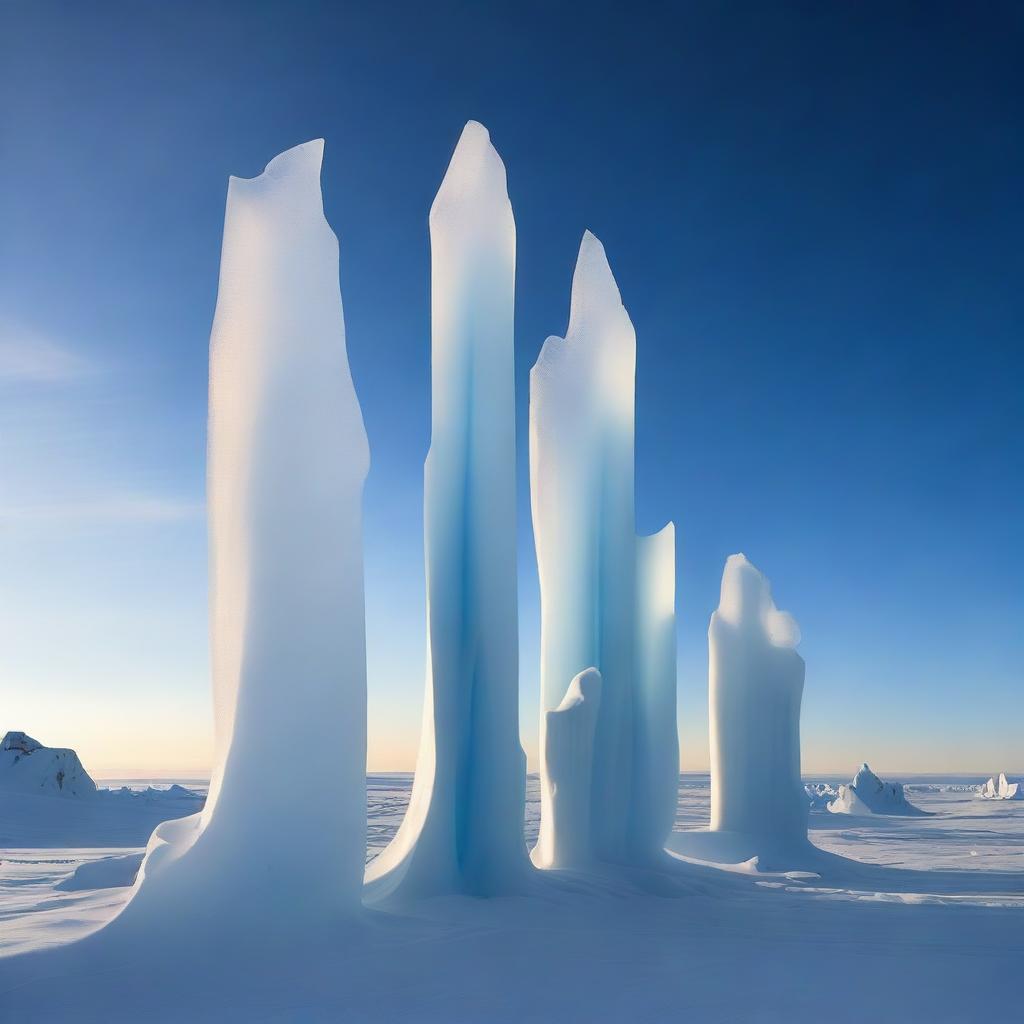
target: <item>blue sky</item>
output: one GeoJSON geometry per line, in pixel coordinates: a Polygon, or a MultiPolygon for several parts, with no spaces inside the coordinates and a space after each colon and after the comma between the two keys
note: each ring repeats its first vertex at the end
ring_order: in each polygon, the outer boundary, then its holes
{"type": "Polygon", "coordinates": [[[807,671],[803,724],[805,768],[987,771],[1024,768],[1022,270],[1024,143],[1019,114],[1024,17],[1014,4],[540,4],[134,4],[5,4],[0,20],[0,722],[79,749],[93,769],[202,770],[210,738],[204,501],[206,370],[227,175],[254,176],[281,149],[325,136],[325,208],[339,239],[350,358],[373,452],[366,498],[371,768],[413,766],[423,687],[422,463],[429,441],[429,205],[465,120],[485,122],[506,164],[518,231],[517,358],[520,421],[521,729],[532,759],[536,736],[538,599],[529,520],[526,430],[527,375],[546,335],[565,331],[573,261],[584,227],[602,238],[638,334],[637,508],[639,528],[649,533],[671,517],[678,526],[680,724],[684,768],[706,767],[706,628],[726,555],[742,549],[772,580],[777,602],[800,620],[807,671]]]}

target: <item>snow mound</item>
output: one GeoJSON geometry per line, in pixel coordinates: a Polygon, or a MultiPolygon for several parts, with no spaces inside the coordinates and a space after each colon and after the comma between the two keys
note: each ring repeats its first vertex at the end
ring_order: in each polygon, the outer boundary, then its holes
{"type": "Polygon", "coordinates": [[[926,813],[907,801],[902,783],[886,783],[872,772],[867,763],[863,763],[850,785],[840,785],[837,797],[828,804],[828,810],[833,813],[860,815],[884,814],[899,815],[922,815],[926,813]]]}
{"type": "Polygon", "coordinates": [[[54,888],[61,891],[77,891],[124,887],[133,885],[144,855],[140,852],[118,856],[110,856],[82,863],[63,881],[57,884],[54,888]]]}
{"type": "Polygon", "coordinates": [[[1024,785],[1019,781],[1011,781],[1004,773],[1000,773],[997,780],[993,777],[977,790],[979,796],[984,799],[997,800],[1024,800],[1024,785]]]}
{"type": "Polygon", "coordinates": [[[8,731],[0,743],[0,790],[7,792],[30,793],[47,796],[82,798],[96,796],[96,785],[84,768],[74,750],[63,748],[48,748],[23,732],[8,731]]]}

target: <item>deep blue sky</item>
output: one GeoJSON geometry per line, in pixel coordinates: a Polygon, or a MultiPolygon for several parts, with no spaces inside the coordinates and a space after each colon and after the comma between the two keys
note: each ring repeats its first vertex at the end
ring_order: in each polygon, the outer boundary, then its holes
{"type": "Polygon", "coordinates": [[[228,175],[253,176],[280,150],[322,135],[326,213],[340,239],[349,353],[374,459],[366,497],[372,766],[411,768],[418,734],[423,672],[422,463],[429,441],[428,207],[465,120],[482,120],[505,161],[518,230],[517,367],[520,408],[522,731],[532,756],[536,733],[538,605],[527,492],[526,378],[545,336],[565,330],[572,265],[584,227],[602,238],[638,333],[637,524],[647,533],[672,517],[679,532],[680,712],[684,767],[706,766],[706,627],[726,555],[741,549],[772,579],[778,604],[794,612],[804,632],[804,767],[852,771],[861,759],[896,770],[1024,768],[1024,468],[1022,242],[1024,12],[1017,4],[487,4],[27,3],[4,3],[0,22],[0,725],[78,748],[94,768],[203,767],[209,735],[203,499],[207,353],[228,175]]]}

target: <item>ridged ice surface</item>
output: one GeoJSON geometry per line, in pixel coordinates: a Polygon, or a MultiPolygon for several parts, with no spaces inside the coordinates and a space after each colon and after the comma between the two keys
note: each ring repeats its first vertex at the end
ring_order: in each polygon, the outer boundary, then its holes
{"type": "Polygon", "coordinates": [[[405,820],[391,846],[375,861],[368,876],[370,898],[411,897],[454,891],[486,896],[516,887],[528,865],[522,831],[525,793],[525,759],[518,736],[518,650],[515,509],[515,432],[513,322],[516,235],[504,167],[482,124],[467,123],[430,211],[432,334],[432,434],[425,468],[424,503],[428,633],[428,665],[421,742],[413,793],[405,820]]]}
{"type": "Polygon", "coordinates": [[[768,581],[741,553],[728,557],[722,579],[720,603],[709,624],[709,688],[711,780],[711,829],[757,837],[775,848],[806,841],[808,802],[800,777],[800,714],[805,668],[803,660],[794,649],[800,638],[795,619],[774,606],[768,581]]]}
{"type": "MultiPolygon", "coordinates": [[[[671,526],[649,539],[635,537],[634,490],[634,427],[636,338],[601,243],[589,231],[584,234],[573,279],[569,324],[565,338],[549,337],[531,374],[530,409],[531,498],[541,591],[541,739],[542,761],[550,751],[545,738],[547,711],[558,706],[572,678],[591,665],[601,671],[602,689],[593,748],[591,838],[589,846],[600,859],[618,861],[658,854],[671,826],[678,766],[675,708],[674,536],[671,526]]],[[[534,860],[544,861],[544,852],[565,844],[550,832],[557,827],[542,785],[541,846],[534,860]]],[[[542,762],[542,780],[549,773],[542,762]]]]}
{"type": "Polygon", "coordinates": [[[173,917],[175,906],[216,921],[223,906],[236,916],[273,917],[281,925],[360,904],[365,840],[366,675],[362,547],[362,491],[369,464],[367,439],[348,364],[340,289],[338,242],[324,216],[320,186],[323,143],[318,139],[282,153],[257,178],[229,180],[217,306],[211,338],[208,482],[211,582],[211,630],[215,717],[215,765],[209,798],[202,814],[164,824],[153,836],[127,920],[155,904],[173,917]]]}

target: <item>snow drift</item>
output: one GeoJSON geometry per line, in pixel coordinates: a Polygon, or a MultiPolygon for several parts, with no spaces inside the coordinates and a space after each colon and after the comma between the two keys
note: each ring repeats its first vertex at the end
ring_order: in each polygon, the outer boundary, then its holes
{"type": "Polygon", "coordinates": [[[864,763],[857,772],[851,784],[839,786],[838,797],[828,804],[828,810],[833,813],[860,815],[875,814],[914,815],[926,814],[906,799],[902,783],[885,783],[869,769],[868,763],[864,763]]]}
{"type": "Polygon", "coordinates": [[[78,865],[72,873],[63,881],[53,887],[60,891],[80,891],[131,886],[135,880],[144,855],[140,852],[91,860],[78,865]]]}
{"type": "Polygon", "coordinates": [[[1024,800],[1024,788],[1019,781],[1011,781],[1004,773],[1000,773],[997,781],[994,777],[989,779],[984,785],[978,788],[978,795],[984,799],[1007,800],[1024,800]]]}
{"type": "Polygon", "coordinates": [[[0,792],[71,798],[90,798],[96,796],[97,786],[86,771],[74,750],[66,748],[48,748],[23,732],[8,731],[0,742],[0,792]]]}

